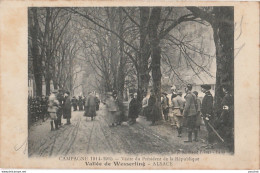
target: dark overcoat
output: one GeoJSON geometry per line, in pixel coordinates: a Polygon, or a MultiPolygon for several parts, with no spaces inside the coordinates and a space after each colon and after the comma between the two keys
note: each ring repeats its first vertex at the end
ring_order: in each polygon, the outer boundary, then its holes
{"type": "Polygon", "coordinates": [[[207,113],[208,114],[212,116],[213,116],[213,97],[211,93],[209,92],[211,91],[206,91],[205,95],[202,101],[201,110],[202,115],[205,117],[207,113]]]}
{"type": "Polygon", "coordinates": [[[128,118],[137,118],[138,116],[139,111],[138,110],[138,102],[136,98],[134,98],[130,101],[129,105],[129,109],[128,118]]]}
{"type": "Polygon", "coordinates": [[[63,108],[63,118],[67,119],[65,118],[71,118],[71,102],[69,97],[66,97],[65,100],[63,108]]]}

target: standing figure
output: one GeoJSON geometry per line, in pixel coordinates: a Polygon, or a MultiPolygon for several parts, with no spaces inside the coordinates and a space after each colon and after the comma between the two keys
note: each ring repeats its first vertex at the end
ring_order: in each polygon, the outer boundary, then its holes
{"type": "Polygon", "coordinates": [[[146,116],[146,120],[148,117],[148,103],[149,97],[148,99],[147,93],[144,93],[143,99],[142,102],[142,114],[145,118],[146,116]]]}
{"type": "Polygon", "coordinates": [[[62,125],[61,120],[62,114],[63,116],[63,111],[64,97],[64,96],[63,92],[60,88],[59,91],[57,95],[57,99],[59,102],[60,107],[59,108],[57,114],[58,127],[59,126],[61,126],[62,125]]]}
{"type": "Polygon", "coordinates": [[[86,109],[85,111],[85,115],[88,117],[91,117],[92,122],[93,120],[96,115],[96,97],[91,93],[89,93],[89,97],[88,95],[85,105],[86,109]]]}
{"type": "Polygon", "coordinates": [[[77,111],[77,100],[75,96],[73,96],[72,101],[73,110],[76,111],[77,111]]]}
{"type": "Polygon", "coordinates": [[[86,97],[84,95],[82,99],[83,106],[83,110],[85,110],[86,97]]]}
{"type": "Polygon", "coordinates": [[[65,92],[64,97],[63,113],[63,118],[66,119],[66,125],[72,124],[71,123],[70,121],[71,117],[71,103],[69,95],[70,95],[70,92],[66,91],[68,92],[65,92]]]}
{"type": "Polygon", "coordinates": [[[112,95],[112,92],[108,92],[107,95],[106,104],[108,113],[109,125],[111,127],[118,125],[115,123],[116,119],[116,114],[118,110],[118,108],[114,99],[112,95]]]}
{"type": "Polygon", "coordinates": [[[129,124],[131,125],[135,123],[136,123],[136,119],[138,116],[138,111],[139,113],[138,108],[137,93],[136,93],[130,97],[132,97],[132,98],[129,104],[129,110],[128,114],[129,124]]]}
{"type": "Polygon", "coordinates": [[[209,85],[201,85],[201,89],[204,94],[205,92],[205,95],[202,101],[201,110],[201,111],[203,118],[208,134],[207,141],[208,145],[207,148],[213,148],[214,137],[214,133],[212,129],[210,128],[209,123],[212,123],[213,119],[214,119],[213,114],[213,97],[211,93],[210,92],[211,86],[209,85]]]}
{"type": "Polygon", "coordinates": [[[172,103],[173,97],[174,99],[177,95],[176,87],[173,85],[171,88],[171,97],[170,102],[171,100],[170,107],[168,115],[170,119],[171,126],[176,126],[177,122],[176,123],[173,113],[173,109],[174,111],[172,103]]]}
{"type": "Polygon", "coordinates": [[[194,141],[196,141],[197,143],[198,139],[198,131],[199,131],[202,119],[201,118],[201,101],[198,97],[198,93],[199,92],[195,91],[193,93],[196,97],[197,107],[197,111],[196,124],[195,131],[194,135],[195,135],[194,141]]]}
{"type": "Polygon", "coordinates": [[[221,125],[220,123],[221,134],[223,137],[226,145],[231,152],[234,152],[234,100],[232,95],[230,92],[230,87],[228,84],[224,84],[223,86],[222,84],[223,91],[225,95],[222,100],[221,104],[222,108],[222,112],[220,117],[221,125]]]}
{"type": "Polygon", "coordinates": [[[58,129],[57,113],[57,112],[59,108],[59,100],[58,102],[56,95],[54,95],[58,93],[56,92],[58,91],[54,90],[49,97],[48,111],[50,116],[51,122],[50,120],[51,127],[51,131],[53,131],[54,129],[53,124],[53,122],[55,126],[55,130],[59,130],[58,129]]]}
{"type": "Polygon", "coordinates": [[[98,111],[99,110],[100,100],[99,101],[98,97],[96,97],[96,110],[98,111]]]}
{"type": "Polygon", "coordinates": [[[177,128],[178,136],[178,137],[182,137],[183,120],[183,113],[184,103],[181,97],[182,96],[182,92],[180,90],[177,94],[177,96],[172,99],[172,110],[173,116],[175,120],[177,128]]]}
{"type": "Polygon", "coordinates": [[[79,96],[78,104],[79,110],[79,111],[83,111],[83,101],[81,96],[79,96]]]}
{"type": "Polygon", "coordinates": [[[186,125],[188,129],[188,140],[183,142],[192,142],[192,134],[193,132],[196,133],[196,124],[197,110],[197,106],[196,97],[192,92],[191,94],[192,87],[191,83],[190,85],[189,83],[185,89],[186,94],[185,99],[186,101],[184,109],[183,114],[187,121],[187,123],[186,125]]]}
{"type": "Polygon", "coordinates": [[[169,107],[169,100],[167,96],[167,93],[162,93],[162,97],[163,96],[161,104],[162,104],[162,109],[164,117],[164,120],[167,121],[168,121],[169,107]]]}
{"type": "Polygon", "coordinates": [[[155,94],[153,90],[151,90],[151,94],[149,99],[148,102],[149,114],[150,120],[153,122],[149,125],[153,126],[154,124],[155,126],[156,116],[158,112],[156,108],[156,99],[155,94]]]}

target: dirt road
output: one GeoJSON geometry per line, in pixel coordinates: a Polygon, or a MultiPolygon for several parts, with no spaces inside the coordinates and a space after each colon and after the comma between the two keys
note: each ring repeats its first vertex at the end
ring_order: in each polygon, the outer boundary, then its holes
{"type": "MultiPolygon", "coordinates": [[[[164,122],[156,126],[149,126],[150,122],[146,121],[144,117],[139,117],[136,124],[130,126],[125,123],[123,125],[115,127],[109,127],[107,121],[107,116],[104,105],[101,105],[96,117],[94,121],[92,121],[88,118],[83,116],[83,112],[76,111],[72,113],[71,125],[65,125],[56,131],[50,131],[50,126],[49,119],[45,122],[32,126],[29,131],[29,140],[28,142],[29,156],[39,156],[44,157],[64,155],[87,154],[91,154],[95,153],[102,154],[116,154],[120,153],[133,154],[144,154],[155,153],[160,154],[182,152],[188,153],[207,152],[202,146],[205,145],[206,133],[204,127],[202,129],[200,133],[200,138],[199,142],[188,143],[184,143],[187,134],[184,132],[183,138],[178,138],[176,134],[177,132],[171,126],[164,122]]],[[[219,146],[221,150],[225,150],[224,146],[219,146]]],[[[62,123],[66,123],[64,119],[62,123]]]]}

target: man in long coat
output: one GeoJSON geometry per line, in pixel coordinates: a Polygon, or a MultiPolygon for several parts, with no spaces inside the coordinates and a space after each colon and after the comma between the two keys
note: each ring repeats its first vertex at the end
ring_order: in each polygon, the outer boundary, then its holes
{"type": "Polygon", "coordinates": [[[77,106],[78,102],[75,96],[73,96],[72,101],[72,103],[74,111],[77,111],[77,106]]]}
{"type": "Polygon", "coordinates": [[[192,135],[193,131],[195,133],[196,124],[197,112],[197,107],[196,96],[191,92],[192,88],[192,85],[190,84],[189,83],[185,89],[186,93],[185,99],[186,101],[184,109],[183,114],[186,119],[187,122],[186,125],[188,129],[188,140],[183,142],[192,142],[192,135]]]}
{"type": "Polygon", "coordinates": [[[86,107],[85,114],[87,117],[91,117],[92,122],[93,120],[96,115],[96,103],[97,101],[95,96],[91,93],[90,93],[86,101],[85,106],[86,107]]]}
{"type": "Polygon", "coordinates": [[[201,107],[201,111],[206,128],[208,132],[207,143],[208,141],[208,148],[212,148],[214,146],[212,146],[214,139],[214,133],[210,127],[208,123],[212,123],[213,119],[214,121],[213,112],[213,97],[210,91],[211,87],[210,85],[201,85],[202,91],[206,95],[203,98],[201,107]]]}
{"type": "Polygon", "coordinates": [[[63,118],[67,120],[66,124],[68,125],[72,123],[70,122],[71,116],[71,102],[69,97],[70,93],[68,91],[64,94],[65,102],[64,100],[63,113],[63,118]]]}
{"type": "Polygon", "coordinates": [[[149,99],[148,101],[149,117],[149,119],[153,122],[149,125],[154,126],[157,119],[157,117],[156,117],[159,112],[158,111],[156,108],[156,99],[155,94],[153,90],[151,90],[151,94],[149,99]]]}
{"type": "Polygon", "coordinates": [[[230,85],[226,84],[223,84],[222,87],[225,95],[222,100],[221,104],[222,108],[222,112],[220,118],[220,132],[224,139],[227,146],[232,153],[234,150],[234,99],[230,91],[231,90],[230,85]]]}
{"type": "Polygon", "coordinates": [[[59,102],[60,107],[59,108],[57,112],[57,118],[58,126],[61,126],[61,119],[63,112],[64,97],[64,95],[61,89],[57,90],[59,91],[57,95],[57,99],[59,102]]]}
{"type": "Polygon", "coordinates": [[[131,125],[135,123],[136,123],[136,119],[138,116],[139,111],[138,110],[138,106],[137,95],[136,93],[131,97],[133,97],[129,104],[129,114],[128,112],[129,124],[131,125]]]}

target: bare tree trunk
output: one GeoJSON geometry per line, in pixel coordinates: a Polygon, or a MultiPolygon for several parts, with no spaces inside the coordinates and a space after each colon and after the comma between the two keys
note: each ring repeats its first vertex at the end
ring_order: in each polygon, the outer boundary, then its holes
{"type": "Polygon", "coordinates": [[[140,12],[140,54],[138,60],[139,61],[138,64],[139,64],[137,72],[138,74],[138,95],[137,100],[138,100],[140,104],[141,102],[145,92],[147,92],[149,84],[150,77],[149,73],[148,64],[148,60],[150,56],[150,50],[148,34],[148,24],[150,9],[149,7],[141,7],[139,8],[140,12]]]}
{"type": "Polygon", "coordinates": [[[226,83],[230,85],[233,91],[234,85],[234,23],[231,21],[234,21],[234,12],[232,8],[228,7],[214,7],[214,11],[216,15],[216,19],[219,19],[214,23],[212,23],[212,25],[214,33],[214,40],[216,48],[216,55],[217,67],[216,78],[215,101],[215,110],[217,114],[218,116],[222,110],[221,106],[221,102],[224,96],[224,94],[221,87],[223,83],[226,83]],[[226,21],[230,21],[231,22],[226,22],[226,21]]]}
{"type": "Polygon", "coordinates": [[[229,84],[231,87],[232,93],[234,88],[234,7],[213,7],[213,11],[209,12],[202,10],[197,7],[187,7],[195,16],[200,18],[210,23],[213,29],[214,39],[216,50],[216,59],[217,67],[216,78],[215,101],[214,105],[216,114],[219,115],[222,109],[221,106],[221,102],[224,95],[221,87],[223,83],[229,84]]]}
{"type": "Polygon", "coordinates": [[[50,93],[50,78],[48,77],[45,78],[46,90],[46,95],[49,95],[50,93]]]}
{"type": "Polygon", "coordinates": [[[160,21],[161,9],[161,7],[155,7],[154,9],[153,7],[152,13],[150,19],[149,32],[149,36],[150,42],[152,46],[151,48],[152,52],[151,56],[152,58],[152,62],[151,67],[152,65],[152,71],[153,87],[156,99],[156,112],[157,112],[156,116],[156,120],[158,120],[162,119],[161,112],[161,71],[160,67],[161,63],[160,64],[161,58],[161,51],[159,45],[160,41],[158,38],[158,34],[157,32],[160,21]]]}
{"type": "Polygon", "coordinates": [[[33,69],[35,81],[36,87],[36,94],[37,96],[41,96],[42,94],[42,59],[39,53],[38,37],[39,31],[39,25],[38,20],[37,9],[36,8],[32,8],[33,16],[31,19],[33,19],[33,23],[32,20],[29,20],[29,25],[31,29],[29,31],[31,32],[32,42],[32,49],[33,65],[33,69]]]}
{"type": "MultiPolygon", "coordinates": [[[[125,80],[125,74],[124,70],[125,66],[125,59],[126,59],[123,52],[124,50],[124,42],[121,40],[119,40],[119,44],[120,61],[118,71],[117,87],[118,93],[118,97],[120,101],[123,101],[124,90],[125,80]]],[[[119,8],[119,34],[122,39],[123,37],[123,30],[122,13],[122,9],[119,8]]]]}

